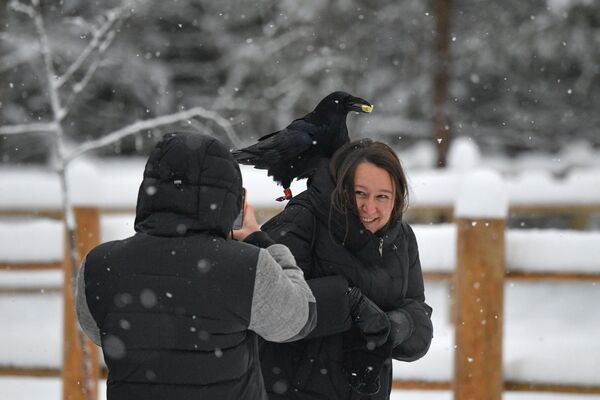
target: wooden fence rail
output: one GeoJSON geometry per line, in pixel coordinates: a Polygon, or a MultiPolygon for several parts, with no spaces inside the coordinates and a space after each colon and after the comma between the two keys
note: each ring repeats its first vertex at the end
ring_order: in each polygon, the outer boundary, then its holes
{"type": "MultiPolygon", "coordinates": [[[[483,220],[457,219],[457,272],[428,272],[424,274],[427,281],[445,280],[455,285],[456,318],[464,323],[457,324],[455,362],[455,375],[452,382],[436,381],[394,380],[393,387],[399,389],[438,390],[454,390],[456,399],[473,398],[500,399],[502,391],[539,391],[600,394],[600,386],[572,385],[504,381],[501,374],[502,364],[502,308],[504,280],[547,281],[600,281],[600,274],[561,272],[535,272],[507,271],[504,265],[504,242],[505,220],[483,220]],[[485,329],[481,330],[482,308],[486,319],[485,329]],[[472,397],[472,393],[481,393],[480,397],[472,397]],[[478,327],[471,327],[475,320],[478,327]]],[[[63,368],[21,368],[13,366],[0,366],[0,375],[51,377],[61,377],[63,381],[63,400],[88,400],[97,398],[98,378],[106,377],[106,370],[99,369],[97,347],[86,339],[83,345],[75,317],[69,257],[65,256],[63,262],[33,263],[0,262],[0,269],[19,271],[64,269],[64,284],[62,289],[64,298],[63,368]],[[92,377],[90,387],[82,383],[92,377]]],[[[100,242],[99,221],[101,213],[121,212],[125,210],[104,210],[79,207],[76,211],[78,253],[80,262],[84,254],[100,242]]],[[[35,288],[3,288],[0,292],[19,293],[34,292],[35,288]]],[[[54,210],[48,210],[41,215],[61,218],[61,213],[54,210]]],[[[25,213],[14,212],[9,215],[40,215],[32,212],[25,213]]],[[[56,287],[41,290],[56,291],[56,287]]],[[[265,214],[270,214],[276,210],[268,210],[265,214]]]]}

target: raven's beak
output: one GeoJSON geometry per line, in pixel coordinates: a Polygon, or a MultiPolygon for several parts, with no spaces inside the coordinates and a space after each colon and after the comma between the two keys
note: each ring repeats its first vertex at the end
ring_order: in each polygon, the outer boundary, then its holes
{"type": "Polygon", "coordinates": [[[363,99],[359,98],[353,98],[348,107],[351,111],[361,112],[362,113],[371,113],[373,110],[373,106],[367,101],[363,99]]]}
{"type": "Polygon", "coordinates": [[[371,105],[364,104],[360,106],[362,107],[361,108],[362,112],[367,113],[371,113],[373,110],[373,106],[371,105]]]}

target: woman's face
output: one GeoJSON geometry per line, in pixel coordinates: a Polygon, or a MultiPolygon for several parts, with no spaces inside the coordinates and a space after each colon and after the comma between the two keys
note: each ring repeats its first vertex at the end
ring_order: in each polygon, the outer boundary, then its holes
{"type": "Polygon", "coordinates": [[[394,190],[392,180],[387,171],[369,162],[361,162],[356,169],[354,179],[354,187],[356,203],[360,220],[368,231],[375,233],[389,222],[394,206],[394,190]]]}

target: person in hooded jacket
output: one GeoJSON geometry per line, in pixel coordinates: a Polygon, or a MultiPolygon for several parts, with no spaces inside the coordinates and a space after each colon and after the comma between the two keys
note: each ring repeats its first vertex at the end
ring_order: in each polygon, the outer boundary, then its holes
{"type": "Polygon", "coordinates": [[[259,364],[257,336],[276,342],[285,342],[304,337],[315,325],[315,300],[291,253],[284,245],[276,244],[258,228],[251,206],[247,206],[242,228],[232,232],[232,223],[242,207],[242,180],[239,167],[225,147],[215,139],[196,133],[171,133],[165,135],[149,156],[138,197],[134,237],[102,244],[91,250],[84,259],[77,279],[76,302],[78,319],[83,330],[102,350],[108,370],[107,400],[198,399],[267,399],[259,364]]]}
{"type": "Polygon", "coordinates": [[[331,160],[322,160],[305,191],[292,199],[283,211],[261,227],[276,241],[285,244],[293,253],[317,299],[317,326],[306,338],[290,344],[260,343],[260,361],[270,400],[281,399],[389,399],[392,385],[392,359],[409,362],[423,357],[428,350],[432,339],[431,307],[425,303],[424,286],[416,238],[410,226],[402,221],[402,213],[406,206],[408,189],[405,174],[395,153],[385,144],[365,139],[349,143],[338,150],[331,160]],[[339,293],[340,286],[346,294],[347,307],[340,307],[332,292],[339,293]],[[383,315],[390,328],[373,335],[373,325],[383,326],[379,316],[383,315]],[[369,321],[355,312],[364,307],[366,303],[369,308],[369,321]],[[325,279],[336,279],[336,289],[321,282],[325,279]]]}

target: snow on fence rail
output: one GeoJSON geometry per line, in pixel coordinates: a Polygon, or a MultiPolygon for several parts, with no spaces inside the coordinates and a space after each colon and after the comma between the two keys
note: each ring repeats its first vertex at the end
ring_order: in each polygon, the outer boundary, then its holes
{"type": "MultiPolygon", "coordinates": [[[[511,214],[546,214],[557,213],[584,218],[592,213],[600,213],[600,168],[591,167],[584,169],[574,169],[562,179],[556,179],[547,171],[531,171],[505,177],[510,210],[511,214]]],[[[84,159],[71,162],[68,175],[73,188],[75,201],[80,205],[92,205],[101,209],[121,211],[135,209],[137,193],[143,172],[145,159],[84,159]]],[[[10,210],[30,211],[35,210],[36,214],[55,216],[61,205],[59,182],[54,172],[32,167],[26,168],[0,168],[0,213],[5,214],[10,210]]],[[[430,213],[441,214],[451,218],[454,203],[469,170],[462,168],[442,170],[424,170],[408,171],[411,196],[409,216],[430,213]]],[[[272,201],[280,195],[281,190],[264,171],[245,166],[241,166],[245,186],[248,190],[249,201],[258,209],[267,209],[272,212],[281,209],[283,205],[272,201]]],[[[293,182],[292,189],[296,194],[305,188],[305,181],[293,182]]]]}
{"type": "MultiPolygon", "coordinates": [[[[507,229],[505,233],[506,247],[505,262],[508,278],[527,279],[527,274],[543,279],[550,279],[554,276],[568,278],[579,276],[582,280],[591,279],[600,280],[600,232],[550,229],[507,229]]],[[[61,221],[44,218],[23,220],[17,219],[0,221],[0,270],[0,288],[24,287],[37,288],[62,288],[62,274],[60,270],[64,254],[62,225],[61,221]]],[[[456,244],[457,236],[455,224],[438,224],[436,225],[412,225],[418,242],[423,271],[428,278],[450,279],[456,268],[456,244]]],[[[101,216],[101,242],[125,238],[133,233],[133,214],[110,214],[101,216]]]]}

